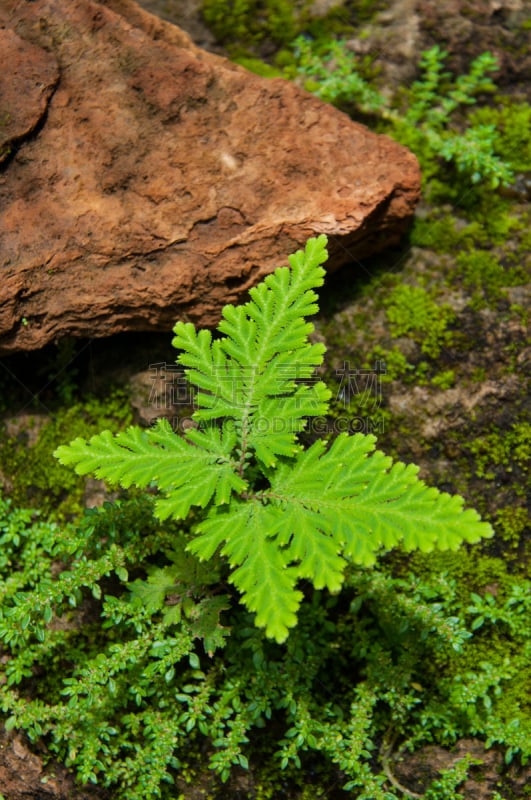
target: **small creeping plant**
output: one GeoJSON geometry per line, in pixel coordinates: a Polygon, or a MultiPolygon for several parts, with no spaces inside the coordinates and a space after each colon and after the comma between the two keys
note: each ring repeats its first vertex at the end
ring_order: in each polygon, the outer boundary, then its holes
{"type": "Polygon", "coordinates": [[[206,561],[218,553],[231,565],[231,580],[267,635],[281,642],[287,638],[303,596],[297,584],[304,578],[316,588],[339,592],[348,561],[371,567],[378,553],[400,544],[407,550],[453,549],[492,535],[492,528],[473,510],[463,510],[463,499],[428,487],[417,477],[418,467],[396,462],[376,449],[374,436],[342,433],[331,441],[319,440],[305,448],[298,439],[310,416],[326,414],[331,393],[323,383],[313,377],[315,368],[323,362],[324,345],[307,340],[314,327],[306,318],[318,311],[315,288],[323,285],[327,238],[323,235],[308,241],[305,249],[289,257],[290,267],[281,267],[250,291],[250,300],[241,306],[225,306],[215,340],[209,330],[196,330],[192,323],[176,322],[173,344],[180,352],[176,362],[184,367],[187,379],[197,390],[196,427],[177,435],[166,420],[159,420],[151,430],[133,426],[115,436],[106,430],[87,441],[79,438],[55,451],[58,459],[82,474],[90,473],[115,485],[159,488],[154,511],[159,519],[185,519],[196,506],[189,550],[206,561]]]}

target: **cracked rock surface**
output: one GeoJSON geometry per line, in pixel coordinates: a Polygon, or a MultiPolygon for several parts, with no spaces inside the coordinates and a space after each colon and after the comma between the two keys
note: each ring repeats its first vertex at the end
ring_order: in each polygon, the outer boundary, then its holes
{"type": "Polygon", "coordinates": [[[59,75],[57,62],[52,55],[17,36],[11,29],[0,29],[0,50],[4,64],[0,74],[0,164],[8,158],[14,146],[32,133],[44,117],[50,97],[57,82],[59,75]]]}
{"type": "Polygon", "coordinates": [[[66,335],[100,337],[123,331],[169,330],[178,317],[203,325],[216,324],[223,304],[240,301],[247,290],[315,234],[326,233],[330,238],[331,268],[385,248],[399,238],[411,217],[421,189],[416,157],[392,140],[375,134],[287,81],[264,79],[196,47],[182,30],[147,13],[130,0],[70,0],[35,0],[31,3],[3,0],[0,9],[0,34],[15,56],[5,60],[2,79],[12,90],[1,93],[5,160],[0,172],[0,354],[35,349],[66,335]]]}

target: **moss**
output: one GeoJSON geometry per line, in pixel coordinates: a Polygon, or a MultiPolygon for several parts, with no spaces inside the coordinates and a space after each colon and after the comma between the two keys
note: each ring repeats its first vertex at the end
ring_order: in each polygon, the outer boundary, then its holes
{"type": "Polygon", "coordinates": [[[504,268],[498,257],[493,253],[488,251],[476,249],[472,251],[459,253],[456,260],[458,274],[462,277],[463,285],[472,292],[471,306],[478,309],[492,304],[507,296],[503,290],[508,287],[519,285],[526,282],[527,278],[521,267],[514,267],[504,268]]]}
{"type": "MultiPolygon", "coordinates": [[[[529,518],[527,506],[527,476],[531,454],[531,425],[527,422],[517,422],[508,426],[492,428],[489,433],[463,439],[459,432],[451,432],[447,437],[446,445],[453,456],[454,465],[452,483],[453,489],[467,497],[468,502],[476,507],[483,517],[492,523],[496,534],[495,538],[481,546],[480,550],[493,554],[502,554],[514,570],[519,563],[524,564],[529,556],[529,518]]],[[[481,431],[481,420],[477,428],[481,431]]]]}
{"type": "Polygon", "coordinates": [[[527,220],[528,224],[520,235],[516,252],[515,257],[519,259],[525,258],[529,259],[529,255],[531,252],[531,211],[527,220]]]}
{"type": "Polygon", "coordinates": [[[377,344],[371,351],[363,366],[368,367],[378,361],[384,362],[385,370],[381,376],[381,382],[386,383],[399,379],[405,379],[412,374],[415,369],[414,365],[409,363],[400,349],[396,347],[386,349],[377,344]]]}
{"type": "Polygon", "coordinates": [[[454,216],[450,214],[445,214],[439,218],[434,218],[433,215],[428,215],[424,218],[416,217],[410,234],[410,240],[413,246],[427,248],[439,252],[448,252],[462,241],[456,226],[456,220],[454,216]]]}
{"type": "Polygon", "coordinates": [[[411,235],[413,243],[417,246],[430,248],[440,252],[453,253],[457,247],[491,246],[504,245],[516,237],[520,239],[529,235],[529,210],[515,205],[514,200],[502,196],[486,186],[480,185],[474,186],[466,185],[458,175],[452,181],[449,175],[447,182],[436,178],[431,180],[425,194],[426,199],[430,204],[430,209],[426,216],[416,220],[411,235]]]}
{"type": "Polygon", "coordinates": [[[495,480],[497,468],[503,467],[506,472],[511,472],[517,467],[524,471],[531,458],[531,424],[526,422],[514,424],[509,430],[494,431],[487,435],[478,438],[470,442],[467,447],[475,458],[475,468],[476,474],[489,480],[495,480]]]}
{"type": "Polygon", "coordinates": [[[398,285],[384,301],[387,311],[387,317],[391,325],[391,331],[394,337],[407,336],[420,344],[421,351],[432,358],[438,358],[442,348],[450,345],[452,336],[447,326],[455,320],[455,313],[448,304],[437,305],[432,295],[422,288],[408,285],[398,285]]]}
{"type": "Polygon", "coordinates": [[[325,433],[337,434],[346,432],[352,435],[357,433],[370,434],[380,437],[391,423],[392,415],[386,408],[380,407],[373,397],[369,402],[364,394],[352,395],[347,404],[336,401],[331,402],[327,420],[322,420],[322,429],[318,425],[315,432],[320,434],[325,433]]]}
{"type": "Polygon", "coordinates": [[[457,180],[453,186],[434,180],[430,187],[430,201],[434,205],[416,217],[410,235],[410,241],[415,246],[453,255],[457,251],[462,249],[470,251],[477,248],[502,247],[507,249],[507,260],[512,256],[518,262],[527,257],[531,249],[531,237],[530,212],[524,206],[520,207],[494,192],[475,187],[464,188],[457,180]],[[453,203],[459,207],[459,216],[453,209],[453,203]],[[516,245],[514,254],[510,250],[516,245]]]}
{"type": "Polygon", "coordinates": [[[476,197],[473,189],[463,196],[463,206],[471,221],[478,223],[481,228],[482,244],[487,242],[491,245],[502,245],[525,225],[524,221],[514,210],[513,204],[507,199],[489,190],[482,189],[477,191],[476,197]]]}
{"type": "Polygon", "coordinates": [[[447,370],[434,376],[431,380],[432,385],[441,389],[444,390],[450,389],[455,383],[456,378],[454,370],[447,370]]]}
{"type": "Polygon", "coordinates": [[[202,7],[203,18],[219,42],[225,46],[231,56],[254,57],[263,47],[267,52],[268,57],[272,57],[277,67],[282,68],[293,64],[293,55],[288,47],[299,34],[303,33],[318,41],[341,37],[350,37],[358,32],[358,26],[370,20],[383,5],[382,0],[357,0],[346,7],[342,5],[333,6],[325,15],[313,16],[311,0],[299,0],[295,4],[284,0],[203,0],[202,7]],[[278,59],[271,51],[272,47],[277,50],[278,59]]]}
{"type": "Polygon", "coordinates": [[[480,665],[490,664],[503,675],[500,692],[494,692],[495,698],[489,709],[489,713],[498,717],[502,725],[512,724],[516,719],[525,723],[529,710],[529,677],[527,673],[527,656],[522,651],[520,637],[510,640],[505,630],[496,631],[490,630],[483,636],[477,636],[456,661],[454,667],[456,673],[464,677],[478,672],[480,665]],[[509,660],[510,668],[506,668],[509,660]]]}
{"type": "Polygon", "coordinates": [[[268,78],[281,77],[283,74],[281,70],[257,58],[242,56],[234,59],[235,62],[244,67],[255,74],[268,78]]]}
{"type": "Polygon", "coordinates": [[[39,507],[45,515],[53,515],[60,518],[81,511],[86,482],[70,469],[63,467],[53,456],[54,450],[61,444],[67,443],[78,437],[86,438],[103,429],[118,430],[133,421],[127,395],[122,391],[114,390],[105,401],[92,398],[59,410],[40,430],[34,444],[28,444],[28,431],[19,437],[15,436],[8,437],[0,450],[0,469],[4,476],[3,482],[9,489],[9,493],[14,503],[23,507],[39,507]]]}
{"type": "Polygon", "coordinates": [[[515,507],[512,505],[498,509],[496,516],[495,523],[497,531],[499,531],[503,539],[514,547],[519,547],[522,534],[531,527],[531,520],[527,509],[523,507],[515,507]]]}
{"type": "Polygon", "coordinates": [[[404,573],[411,572],[420,580],[425,580],[434,575],[440,575],[447,586],[453,585],[455,593],[455,602],[460,605],[468,604],[471,591],[482,595],[488,586],[496,586],[497,590],[504,594],[508,593],[515,580],[515,576],[510,574],[508,563],[505,559],[478,552],[477,546],[470,548],[461,548],[458,552],[444,551],[437,551],[427,554],[415,553],[407,557],[401,556],[396,557],[403,560],[403,569],[404,573]]]}
{"type": "Polygon", "coordinates": [[[283,0],[268,0],[264,2],[257,0],[238,0],[234,2],[227,0],[204,0],[202,7],[203,16],[206,23],[220,42],[230,47],[238,44],[252,48],[265,39],[270,39],[278,45],[283,45],[293,40],[297,34],[297,18],[294,5],[283,0]]]}

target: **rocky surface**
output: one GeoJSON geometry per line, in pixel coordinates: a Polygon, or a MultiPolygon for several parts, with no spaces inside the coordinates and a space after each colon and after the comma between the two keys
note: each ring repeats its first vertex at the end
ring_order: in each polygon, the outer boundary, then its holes
{"type": "MultiPolygon", "coordinates": [[[[459,795],[469,800],[490,800],[495,797],[499,786],[499,775],[503,767],[503,753],[496,749],[486,750],[483,742],[471,738],[460,740],[452,750],[444,749],[437,745],[428,745],[413,753],[403,753],[392,766],[395,774],[394,788],[401,788],[405,796],[422,798],[427,785],[442,772],[453,768],[466,756],[473,760],[468,779],[458,788],[459,795]]],[[[525,776],[519,776],[514,766],[509,770],[512,775],[514,797],[524,797],[525,787],[525,776]]]]}
{"type": "Polygon", "coordinates": [[[54,57],[42,49],[18,37],[11,29],[0,29],[0,50],[4,64],[9,68],[0,70],[0,164],[7,159],[16,143],[29,136],[42,120],[49,100],[59,76],[58,66],[54,57]]]}
{"type": "Polygon", "coordinates": [[[443,4],[434,0],[422,0],[417,4],[418,22],[422,42],[432,46],[437,43],[451,54],[447,65],[455,72],[467,71],[471,61],[485,51],[489,51],[497,58],[499,67],[495,77],[497,85],[504,90],[512,91],[519,83],[524,85],[524,92],[531,77],[531,58],[529,29],[525,24],[529,19],[529,4],[524,0],[449,0],[443,4]]]}
{"type": "MultiPolygon", "coordinates": [[[[169,330],[176,318],[185,317],[205,326],[216,322],[223,303],[239,301],[249,287],[317,232],[331,235],[331,268],[394,243],[407,225],[419,196],[419,172],[415,157],[390,139],[373,133],[286,81],[262,79],[196,47],[182,30],[149,14],[129,0],[89,1],[36,0],[25,4],[7,0],[0,6],[0,24],[8,28],[4,35],[20,41],[46,65],[39,94],[28,93],[28,103],[42,121],[7,158],[0,179],[0,353],[34,349],[65,335],[98,337],[129,330],[169,330]],[[55,86],[55,61],[60,75],[55,86]]],[[[17,72],[17,59],[6,63],[6,81],[31,81],[33,73],[17,72]]]]}

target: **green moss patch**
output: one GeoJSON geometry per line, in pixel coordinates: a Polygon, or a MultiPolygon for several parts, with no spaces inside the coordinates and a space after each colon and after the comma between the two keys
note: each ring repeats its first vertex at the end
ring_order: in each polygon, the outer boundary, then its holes
{"type": "Polygon", "coordinates": [[[3,477],[2,482],[15,503],[25,506],[29,505],[42,510],[45,515],[52,514],[59,517],[80,512],[87,481],[61,465],[52,455],[55,449],[61,444],[79,436],[87,437],[106,427],[116,432],[132,422],[132,414],[127,394],[120,390],[115,390],[105,399],[90,398],[60,409],[39,428],[35,441],[30,443],[31,427],[17,435],[9,436],[5,433],[6,426],[4,421],[4,441],[0,448],[0,472],[3,477]]]}

